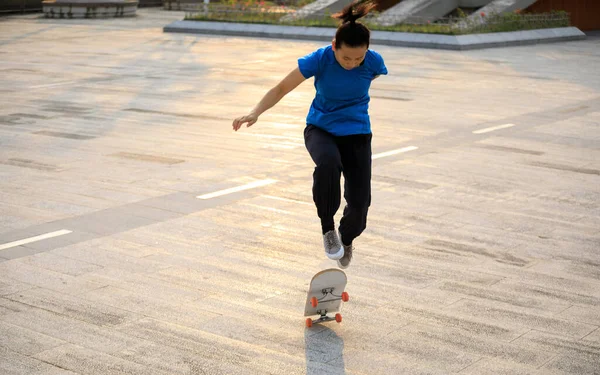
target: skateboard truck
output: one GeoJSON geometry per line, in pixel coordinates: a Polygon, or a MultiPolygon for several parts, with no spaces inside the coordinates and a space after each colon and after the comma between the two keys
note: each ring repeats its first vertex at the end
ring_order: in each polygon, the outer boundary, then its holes
{"type": "MultiPolygon", "coordinates": [[[[333,294],[334,286],[329,288],[323,288],[321,291],[323,295],[318,299],[314,295],[311,299],[311,306],[316,307],[320,304],[341,300],[346,303],[349,299],[349,296],[347,292],[343,292],[341,295],[337,295],[333,294]],[[332,297],[334,298],[326,299],[328,297],[332,297]]],[[[339,323],[342,321],[342,317],[340,313],[338,313],[333,317],[327,315],[328,311],[327,309],[323,309],[315,311],[321,316],[319,318],[314,320],[310,318],[306,318],[306,326],[311,327],[313,323],[320,323],[334,320],[339,323]]]]}

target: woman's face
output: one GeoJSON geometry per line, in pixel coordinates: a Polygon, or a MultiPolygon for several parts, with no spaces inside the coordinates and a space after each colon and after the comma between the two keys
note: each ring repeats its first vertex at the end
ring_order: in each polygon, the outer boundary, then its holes
{"type": "Polygon", "coordinates": [[[365,57],[368,47],[366,46],[354,47],[350,47],[343,43],[341,45],[338,49],[335,47],[335,39],[332,43],[334,54],[339,64],[345,69],[350,70],[360,66],[365,57]]]}

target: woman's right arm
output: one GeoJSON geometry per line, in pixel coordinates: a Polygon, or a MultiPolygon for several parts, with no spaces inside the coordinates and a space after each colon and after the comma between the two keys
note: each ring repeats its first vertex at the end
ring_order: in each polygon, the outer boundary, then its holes
{"type": "Polygon", "coordinates": [[[233,122],[233,128],[236,132],[244,123],[247,123],[247,128],[257,122],[259,116],[279,102],[282,98],[307,79],[302,74],[298,67],[292,71],[280,82],[276,86],[269,90],[261,100],[248,115],[236,118],[233,122]]]}

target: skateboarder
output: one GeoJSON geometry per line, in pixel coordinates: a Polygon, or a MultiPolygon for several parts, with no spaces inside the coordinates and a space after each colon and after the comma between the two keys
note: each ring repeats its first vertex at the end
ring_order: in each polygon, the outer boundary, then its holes
{"type": "Polygon", "coordinates": [[[257,122],[259,116],[272,107],[291,91],[308,78],[314,77],[316,95],[309,110],[304,131],[305,145],[315,164],[312,189],[313,197],[321,223],[325,253],[328,258],[336,260],[340,268],[347,268],[352,260],[353,242],[366,228],[367,214],[371,201],[371,145],[372,135],[368,110],[370,98],[368,93],[372,80],[383,74],[388,74],[382,56],[369,48],[370,30],[357,20],[365,15],[373,8],[372,4],[363,3],[359,4],[353,3],[332,16],[342,21],[331,44],[320,48],[298,59],[298,67],[291,72],[279,83],[269,91],[249,114],[233,120],[233,128],[236,132],[245,122],[249,127],[257,122]],[[334,216],[339,208],[341,199],[340,182],[342,172],[345,178],[344,195],[346,202],[338,233],[335,229],[334,216]]]}

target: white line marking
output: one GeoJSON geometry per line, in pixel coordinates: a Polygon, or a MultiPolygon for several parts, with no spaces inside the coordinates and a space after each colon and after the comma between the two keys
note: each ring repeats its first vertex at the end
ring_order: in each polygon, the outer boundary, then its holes
{"type": "Polygon", "coordinates": [[[77,83],[79,81],[62,81],[64,82],[60,82],[51,84],[46,84],[34,86],[31,86],[27,89],[32,89],[43,88],[59,86],[73,84],[73,83],[77,83]]]}
{"type": "Polygon", "coordinates": [[[264,180],[260,180],[240,186],[232,188],[222,190],[198,196],[196,198],[203,199],[208,199],[220,196],[229,194],[240,191],[246,190],[263,186],[271,184],[277,182],[277,180],[271,179],[266,179],[264,180]]]}
{"type": "Polygon", "coordinates": [[[512,127],[516,125],[514,124],[506,124],[502,125],[486,128],[478,130],[471,132],[474,134],[480,134],[489,132],[497,130],[512,127]]]}
{"type": "Polygon", "coordinates": [[[235,66],[246,65],[260,63],[266,62],[266,60],[255,60],[251,61],[246,61],[238,63],[231,64],[228,66],[235,66]]]}
{"type": "Polygon", "coordinates": [[[271,207],[264,206],[253,204],[245,204],[246,206],[269,211],[283,214],[287,214],[289,215],[293,213],[291,211],[279,209],[271,207]]]}
{"type": "Polygon", "coordinates": [[[288,150],[294,149],[299,147],[299,145],[294,145],[276,144],[270,144],[265,146],[264,147],[264,148],[271,149],[290,149],[288,150]]]}
{"type": "Polygon", "coordinates": [[[304,144],[304,143],[303,139],[299,137],[295,137],[278,135],[267,134],[249,133],[239,133],[246,136],[247,136],[263,138],[270,139],[280,139],[292,141],[295,141],[300,144],[304,144]]]}
{"type": "Polygon", "coordinates": [[[0,250],[4,250],[10,248],[34,242],[63,235],[68,234],[73,232],[69,230],[60,230],[58,231],[52,232],[28,238],[21,240],[11,242],[0,245],[0,250]]]}
{"type": "Polygon", "coordinates": [[[263,126],[267,125],[273,127],[273,128],[286,129],[298,129],[302,127],[302,125],[292,124],[284,123],[272,122],[268,122],[270,123],[263,122],[263,126]]]}
{"type": "Polygon", "coordinates": [[[313,203],[303,201],[292,199],[274,196],[266,195],[261,195],[261,197],[262,197],[275,200],[279,200],[281,201],[295,203],[300,204],[313,206],[313,203]]]}
{"type": "Polygon", "coordinates": [[[418,147],[414,146],[409,146],[400,149],[379,153],[372,156],[373,161],[374,160],[380,158],[389,156],[414,150],[418,149],[418,147]]]}

